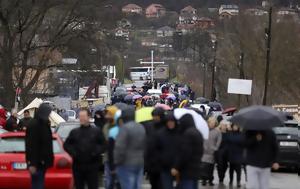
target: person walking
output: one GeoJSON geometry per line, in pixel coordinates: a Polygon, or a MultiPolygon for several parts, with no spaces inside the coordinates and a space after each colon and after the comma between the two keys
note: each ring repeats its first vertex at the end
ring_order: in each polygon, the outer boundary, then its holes
{"type": "Polygon", "coordinates": [[[161,189],[162,187],[161,179],[160,174],[161,169],[159,161],[159,154],[157,146],[157,142],[160,130],[165,127],[165,111],[161,108],[155,108],[152,113],[153,119],[153,123],[150,127],[150,125],[145,125],[146,133],[147,137],[146,140],[145,161],[145,170],[149,179],[152,189],[161,189]]]}
{"type": "Polygon", "coordinates": [[[31,121],[32,117],[31,118],[29,110],[25,110],[24,113],[24,118],[21,119],[18,125],[18,130],[23,131],[25,131],[28,126],[30,121],[31,121]]]}
{"type": "Polygon", "coordinates": [[[178,129],[177,122],[173,114],[173,112],[168,112],[168,113],[165,117],[166,123],[165,127],[160,130],[158,134],[157,145],[156,144],[157,149],[155,152],[157,153],[159,157],[159,161],[156,163],[159,163],[161,167],[161,171],[160,175],[162,186],[163,189],[174,189],[173,182],[175,180],[173,176],[171,174],[171,170],[176,164],[176,158],[179,154],[178,147],[180,144],[180,136],[178,132],[178,129]]]}
{"type": "Polygon", "coordinates": [[[119,133],[117,137],[115,142],[114,155],[114,161],[116,166],[117,176],[120,182],[122,189],[140,189],[142,184],[144,163],[144,152],[146,139],[146,135],[144,127],[140,124],[135,122],[135,112],[134,108],[128,108],[123,110],[122,109],[121,117],[119,121],[120,125],[119,133]]]}
{"type": "Polygon", "coordinates": [[[70,154],[73,159],[73,175],[76,189],[84,189],[86,184],[88,187],[88,189],[98,189],[98,181],[99,177],[98,172],[100,165],[101,156],[105,151],[106,147],[106,143],[103,135],[100,129],[96,127],[91,126],[89,121],[91,115],[88,109],[80,109],[79,115],[80,127],[72,130],[66,140],[64,144],[64,148],[66,152],[70,154]]]}
{"type": "Polygon", "coordinates": [[[228,137],[229,133],[227,128],[231,125],[230,124],[228,121],[224,120],[223,119],[220,123],[218,128],[222,134],[222,140],[219,148],[216,154],[217,172],[218,170],[219,184],[221,184],[222,185],[224,180],[226,171],[227,171],[228,165],[228,150],[229,146],[228,141],[228,137]]]}
{"type": "Polygon", "coordinates": [[[114,159],[114,151],[116,138],[119,133],[119,120],[121,116],[121,110],[119,110],[115,113],[114,120],[115,126],[110,129],[109,128],[108,137],[108,161],[110,177],[110,181],[108,186],[108,189],[114,189],[115,187],[120,188],[116,174],[116,167],[114,159]]]}
{"type": "Polygon", "coordinates": [[[228,158],[230,165],[229,174],[230,172],[230,178],[229,185],[231,186],[233,185],[234,171],[236,174],[237,187],[240,188],[241,186],[241,175],[243,159],[244,145],[243,146],[244,139],[242,133],[240,132],[240,128],[236,125],[232,125],[232,130],[229,134],[228,141],[228,146],[230,146],[228,149],[228,158]]]}
{"type": "Polygon", "coordinates": [[[271,167],[275,170],[279,169],[279,164],[277,163],[278,151],[278,146],[275,133],[271,130],[259,131],[250,131],[250,130],[245,133],[246,140],[245,143],[246,147],[247,181],[247,189],[269,189],[269,183],[271,171],[271,167]]]}
{"type": "Polygon", "coordinates": [[[103,128],[105,124],[105,117],[104,110],[102,111],[103,110],[99,110],[95,112],[94,119],[94,123],[99,129],[103,130],[103,128]]]}
{"type": "Polygon", "coordinates": [[[29,122],[26,130],[25,145],[26,152],[25,153],[27,166],[31,177],[31,181],[32,189],[44,189],[45,176],[47,169],[53,166],[54,156],[53,152],[52,135],[51,131],[50,126],[49,116],[51,112],[51,107],[47,104],[41,104],[35,113],[34,118],[29,122]]]}
{"type": "Polygon", "coordinates": [[[222,135],[220,131],[216,128],[217,124],[217,120],[213,117],[209,117],[208,121],[209,133],[209,139],[204,141],[204,153],[202,159],[203,174],[205,171],[205,175],[201,175],[203,176],[203,180],[202,185],[205,186],[208,180],[208,182],[210,186],[214,186],[213,179],[213,174],[215,163],[215,155],[221,144],[222,139],[222,135]]]}
{"type": "MultiPolygon", "coordinates": [[[[115,106],[109,106],[106,108],[105,121],[106,122],[103,128],[103,131],[105,139],[108,144],[109,140],[109,131],[110,129],[115,127],[116,125],[115,121],[114,120],[115,115],[118,110],[119,109],[115,106]]],[[[103,159],[104,165],[104,172],[105,182],[104,184],[106,189],[110,189],[109,188],[111,184],[112,177],[112,173],[109,171],[111,170],[109,164],[108,152],[106,153],[105,154],[103,159]]]]}
{"type": "Polygon", "coordinates": [[[18,116],[17,111],[13,109],[11,113],[11,115],[8,120],[7,120],[5,129],[8,131],[13,132],[18,130],[18,116]]]}
{"type": "Polygon", "coordinates": [[[172,176],[176,177],[178,184],[178,189],[198,189],[198,179],[200,178],[201,168],[201,160],[203,153],[203,137],[201,133],[197,130],[192,115],[187,114],[182,116],[180,120],[179,130],[180,134],[180,142],[178,154],[175,161],[176,161],[175,166],[171,170],[172,176]]]}

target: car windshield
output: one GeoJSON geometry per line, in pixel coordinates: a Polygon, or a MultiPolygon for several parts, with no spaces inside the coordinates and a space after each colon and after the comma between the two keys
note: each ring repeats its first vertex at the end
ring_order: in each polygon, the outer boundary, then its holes
{"type": "Polygon", "coordinates": [[[77,123],[73,124],[62,125],[58,128],[57,133],[63,140],[67,138],[69,134],[74,128],[78,128],[79,126],[79,124],[75,124],[77,123]]]}
{"type": "Polygon", "coordinates": [[[277,134],[282,134],[297,135],[298,133],[298,123],[285,123],[284,125],[280,127],[276,127],[274,128],[274,132],[277,134]]]}
{"type": "Polygon", "coordinates": [[[75,116],[75,112],[73,111],[67,111],[68,115],[68,116],[72,117],[75,116]]]}
{"type": "MultiPolygon", "coordinates": [[[[24,153],[25,151],[25,139],[21,137],[10,137],[8,138],[0,138],[0,153],[24,153]]],[[[60,145],[57,140],[54,139],[53,142],[53,151],[55,154],[63,152],[62,151],[62,149],[60,145]]]]}

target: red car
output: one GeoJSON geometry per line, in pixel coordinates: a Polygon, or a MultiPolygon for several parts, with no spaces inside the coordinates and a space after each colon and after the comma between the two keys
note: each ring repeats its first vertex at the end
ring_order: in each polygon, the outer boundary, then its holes
{"type": "MultiPolygon", "coordinates": [[[[30,189],[31,185],[31,179],[27,167],[25,159],[25,133],[17,132],[10,132],[6,133],[0,134],[0,189],[30,189]]],[[[72,164],[72,160],[70,156],[63,150],[63,144],[60,138],[55,134],[53,136],[53,150],[55,155],[54,166],[47,170],[45,181],[45,185],[46,189],[69,189],[73,188],[72,164]]]]}

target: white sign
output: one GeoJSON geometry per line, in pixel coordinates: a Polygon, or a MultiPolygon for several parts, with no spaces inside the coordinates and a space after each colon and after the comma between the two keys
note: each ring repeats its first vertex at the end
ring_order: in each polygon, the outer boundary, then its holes
{"type": "Polygon", "coordinates": [[[231,94],[238,94],[247,95],[251,95],[252,87],[252,80],[235,79],[231,79],[231,77],[228,81],[228,88],[227,92],[231,94]]]}

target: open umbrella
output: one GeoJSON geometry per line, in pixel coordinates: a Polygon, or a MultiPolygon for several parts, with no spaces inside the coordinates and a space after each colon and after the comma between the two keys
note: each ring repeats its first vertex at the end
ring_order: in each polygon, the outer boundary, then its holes
{"type": "Polygon", "coordinates": [[[200,97],[196,99],[196,102],[199,104],[208,104],[209,102],[209,100],[203,97],[200,97]]]}
{"type": "Polygon", "coordinates": [[[128,105],[124,103],[115,103],[114,106],[115,106],[119,109],[122,110],[126,110],[128,107],[128,105]]]}
{"type": "Polygon", "coordinates": [[[246,130],[268,130],[273,128],[271,127],[275,127],[283,125],[286,118],[282,113],[270,107],[264,106],[250,106],[252,107],[245,108],[241,110],[230,119],[231,122],[238,125],[246,130]]]}
{"type": "Polygon", "coordinates": [[[142,98],[145,100],[150,99],[152,97],[147,95],[142,98]]]}
{"type": "Polygon", "coordinates": [[[173,94],[169,94],[166,98],[166,99],[170,99],[174,101],[176,100],[176,96],[173,94]]]}
{"type": "Polygon", "coordinates": [[[208,105],[210,107],[214,110],[212,111],[223,111],[222,104],[218,102],[209,102],[208,105]]]}
{"type": "Polygon", "coordinates": [[[124,97],[124,101],[128,101],[126,102],[131,101],[132,101],[134,95],[130,94],[124,97]]]}
{"type": "Polygon", "coordinates": [[[181,108],[178,108],[174,110],[174,115],[176,119],[180,119],[182,117],[187,114],[189,114],[193,117],[195,124],[196,127],[202,135],[204,139],[208,139],[209,135],[209,130],[208,126],[206,122],[201,115],[196,112],[193,110],[181,108]]]}
{"type": "Polygon", "coordinates": [[[142,96],[138,94],[136,96],[135,94],[132,98],[132,100],[136,100],[137,99],[142,98],[142,96]]]}
{"type": "Polygon", "coordinates": [[[98,105],[94,106],[93,111],[94,112],[100,111],[104,111],[106,106],[107,105],[102,104],[100,105],[98,105]]]}
{"type": "Polygon", "coordinates": [[[143,108],[142,108],[136,111],[135,116],[136,116],[135,118],[136,122],[140,123],[142,122],[149,121],[153,119],[152,114],[152,113],[154,109],[153,107],[145,107],[143,108]]]}
{"type": "Polygon", "coordinates": [[[161,108],[165,110],[166,111],[172,110],[171,107],[165,104],[164,104],[159,103],[155,105],[155,108],[161,108]]]}

